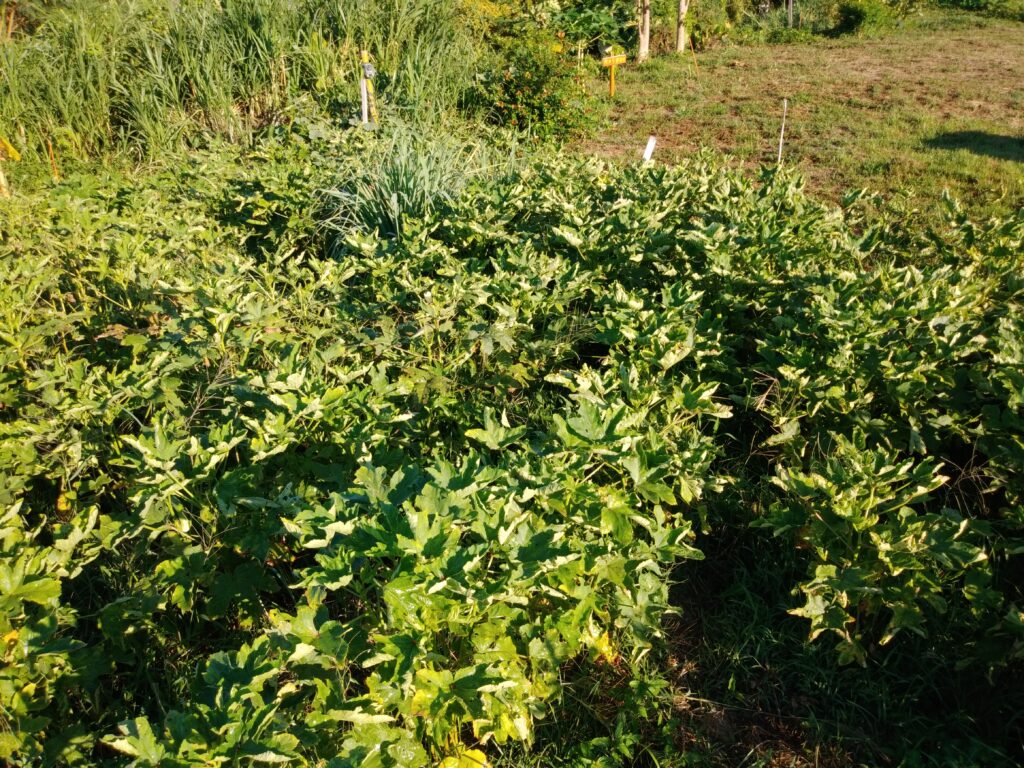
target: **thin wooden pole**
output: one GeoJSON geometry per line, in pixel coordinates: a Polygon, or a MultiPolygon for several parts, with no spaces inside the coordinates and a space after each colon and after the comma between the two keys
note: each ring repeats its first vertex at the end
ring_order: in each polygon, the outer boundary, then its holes
{"type": "Polygon", "coordinates": [[[788,99],[784,98],[784,109],[780,133],[778,151],[777,164],[781,166],[783,148],[784,136],[786,119],[788,108],[788,99]]]}
{"type": "Polygon", "coordinates": [[[9,160],[16,161],[20,160],[20,154],[17,150],[4,136],[0,136],[0,197],[7,198],[11,196],[10,186],[3,170],[3,160],[9,160]]]}
{"type": "Polygon", "coordinates": [[[55,158],[55,156],[51,141],[47,138],[47,147],[49,159],[51,167],[52,175],[54,182],[60,182],[61,179],[59,171],[55,158]]]}

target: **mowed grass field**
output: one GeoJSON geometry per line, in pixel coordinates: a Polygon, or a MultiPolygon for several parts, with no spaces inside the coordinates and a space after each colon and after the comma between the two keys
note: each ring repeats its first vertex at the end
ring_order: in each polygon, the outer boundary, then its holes
{"type": "Polygon", "coordinates": [[[837,202],[849,189],[865,187],[894,199],[907,196],[927,221],[940,218],[942,190],[947,189],[974,215],[1004,214],[1024,204],[1024,23],[933,11],[905,20],[901,28],[876,37],[849,37],[786,45],[720,46],[693,56],[662,56],[645,65],[621,68],[616,100],[608,104],[605,125],[585,150],[604,157],[638,158],[649,135],[658,136],[657,159],[670,162],[708,148],[726,153],[748,168],[776,161],[783,97],[789,100],[783,163],[800,168],[813,192],[837,202]]]}

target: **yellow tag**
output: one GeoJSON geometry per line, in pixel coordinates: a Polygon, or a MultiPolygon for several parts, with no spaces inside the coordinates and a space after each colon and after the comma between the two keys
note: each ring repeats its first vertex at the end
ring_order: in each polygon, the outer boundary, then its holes
{"type": "Polygon", "coordinates": [[[4,137],[0,135],[0,147],[10,160],[18,161],[21,159],[21,155],[9,141],[4,137]]]}

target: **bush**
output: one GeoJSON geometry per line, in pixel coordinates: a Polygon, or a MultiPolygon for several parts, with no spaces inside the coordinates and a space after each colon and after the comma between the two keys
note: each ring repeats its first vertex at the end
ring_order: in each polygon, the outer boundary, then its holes
{"type": "MultiPolygon", "coordinates": [[[[402,144],[366,182],[397,177],[379,196],[401,195],[407,178],[420,227],[380,238],[374,215],[342,236],[330,258],[302,246],[282,265],[269,242],[282,230],[286,247],[308,240],[308,194],[277,194],[324,184],[325,166],[364,152],[365,133],[303,143],[292,157],[272,151],[147,181],[60,187],[0,219],[0,335],[0,629],[7,661],[0,684],[0,762],[81,765],[103,749],[131,756],[138,767],[274,763],[372,768],[479,763],[506,742],[530,742],[538,723],[595,711],[620,751],[631,742],[661,764],[672,740],[649,735],[665,681],[647,677],[644,664],[663,641],[670,575],[678,563],[733,540],[730,515],[789,549],[798,566],[771,605],[804,618],[812,636],[832,638],[843,661],[879,661],[894,676],[892,649],[922,637],[939,680],[958,662],[992,673],[993,695],[1013,709],[1024,648],[1020,563],[1024,549],[1021,363],[1024,358],[1024,286],[1018,276],[1024,217],[980,224],[961,219],[952,235],[909,245],[883,227],[860,227],[809,200],[786,174],[750,181],[699,159],[675,170],[543,158],[500,181],[432,191],[401,166],[427,149],[402,144]],[[239,187],[223,180],[256,167],[262,189],[239,200],[246,217],[218,218],[239,187]],[[591,685],[566,696],[566,683],[606,676],[633,695],[591,685]],[[239,250],[255,225],[264,248],[239,250]],[[933,267],[907,266],[926,248],[933,267]]],[[[421,167],[454,180],[460,149],[453,144],[421,167]]]]}
{"type": "Polygon", "coordinates": [[[645,665],[663,643],[670,577],[680,563],[734,545],[734,515],[747,536],[788,551],[793,565],[764,574],[785,586],[769,603],[803,618],[812,636],[833,639],[841,660],[868,663],[882,681],[905,674],[894,651],[912,640],[928,654],[934,684],[962,662],[1008,711],[1020,711],[1020,663],[1024,658],[1024,459],[1021,388],[1024,341],[1023,217],[977,224],[960,217],[946,233],[923,240],[816,205],[786,173],[751,181],[701,159],[676,168],[605,165],[545,157],[499,180],[465,183],[460,171],[472,166],[456,141],[435,150],[398,136],[377,169],[365,156],[376,135],[312,129],[287,153],[285,135],[235,161],[203,155],[150,179],[62,186],[0,207],[0,493],[0,629],[6,665],[0,673],[0,763],[89,765],[91,756],[128,755],[137,767],[282,764],[371,768],[480,763],[503,742],[530,742],[539,723],[591,716],[620,755],[631,745],[664,766],[671,740],[649,726],[668,709],[645,665]],[[328,259],[316,246],[309,201],[332,167],[365,162],[366,216],[342,234],[328,259]],[[394,198],[403,219],[396,234],[375,204],[394,198]]]}
{"type": "Polygon", "coordinates": [[[550,31],[523,19],[505,21],[489,41],[491,50],[476,75],[475,81],[468,93],[466,104],[472,110],[482,114],[487,121],[527,132],[536,137],[562,139],[583,133],[591,126],[593,118],[581,72],[565,52],[563,40],[550,31]]]}
{"type": "Polygon", "coordinates": [[[596,4],[585,0],[565,3],[550,21],[550,27],[564,33],[569,42],[587,49],[612,45],[630,46],[635,42],[636,32],[635,7],[632,0],[613,0],[613,2],[596,4]]]}
{"type": "Polygon", "coordinates": [[[841,0],[837,8],[837,22],[832,31],[835,34],[857,34],[867,31],[886,28],[891,26],[895,17],[894,10],[881,0],[841,0]]]}
{"type": "Polygon", "coordinates": [[[789,27],[779,27],[770,30],[766,36],[767,42],[775,44],[781,44],[807,42],[814,39],[814,34],[810,29],[799,27],[787,28],[789,27]]]}
{"type": "Polygon", "coordinates": [[[1024,21],[1024,0],[946,0],[942,3],[949,6],[978,12],[993,16],[1024,21]]]}

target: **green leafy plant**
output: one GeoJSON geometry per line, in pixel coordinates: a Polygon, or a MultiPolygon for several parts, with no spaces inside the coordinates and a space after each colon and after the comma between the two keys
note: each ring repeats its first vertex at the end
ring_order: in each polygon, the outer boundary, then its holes
{"type": "Polygon", "coordinates": [[[838,4],[836,11],[836,24],[832,31],[835,34],[858,34],[891,26],[895,15],[893,9],[888,5],[880,0],[844,0],[838,4]]]}
{"type": "Polygon", "coordinates": [[[465,98],[469,109],[479,112],[490,122],[527,132],[539,138],[567,138],[584,132],[590,124],[591,119],[586,88],[577,65],[567,53],[562,39],[525,19],[509,19],[498,25],[489,42],[492,50],[476,71],[473,84],[465,98]]]}
{"type": "MultiPolygon", "coordinates": [[[[387,137],[299,121],[245,149],[221,145],[140,176],[74,177],[48,191],[2,203],[18,214],[0,217],[0,643],[0,756],[12,764],[122,761],[141,765],[458,765],[546,748],[578,763],[687,760],[672,738],[673,686],[664,666],[671,586],[709,550],[727,550],[739,535],[787,553],[770,609],[838,644],[832,661],[899,668],[898,650],[911,641],[933,659],[931,675],[968,671],[1011,709],[1024,650],[1019,571],[1022,546],[1021,329],[1023,217],[974,223],[950,202],[948,231],[917,237],[898,221],[870,220],[808,200],[797,178],[772,169],[750,180],[703,156],[678,167],[617,167],[547,155],[431,188],[416,171],[390,188],[387,137]],[[358,195],[345,225],[323,228],[321,190],[341,179],[358,195]],[[376,204],[407,188],[393,218],[376,204]]],[[[458,142],[436,150],[443,170],[467,157],[458,142]]]]}

